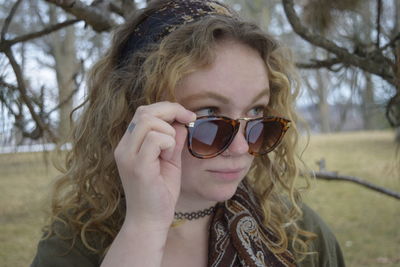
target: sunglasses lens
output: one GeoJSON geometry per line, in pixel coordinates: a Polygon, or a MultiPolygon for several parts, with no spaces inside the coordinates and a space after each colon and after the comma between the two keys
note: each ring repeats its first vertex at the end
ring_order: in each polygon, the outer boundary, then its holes
{"type": "Polygon", "coordinates": [[[248,125],[249,128],[248,133],[249,150],[252,152],[263,154],[271,151],[279,142],[282,136],[283,130],[283,126],[280,122],[274,121],[263,121],[253,121],[252,125],[248,125]]]}
{"type": "Polygon", "coordinates": [[[197,154],[203,156],[207,156],[212,155],[219,152],[225,148],[229,142],[231,138],[234,131],[234,127],[228,123],[222,120],[207,120],[196,122],[195,128],[192,135],[192,150],[197,154]]]}

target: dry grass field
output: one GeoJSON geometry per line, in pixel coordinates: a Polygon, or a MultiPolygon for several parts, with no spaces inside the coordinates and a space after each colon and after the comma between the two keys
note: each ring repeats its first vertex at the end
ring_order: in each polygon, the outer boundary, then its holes
{"type": "MultiPolygon", "coordinates": [[[[331,227],[337,236],[344,252],[348,266],[400,266],[400,201],[347,182],[331,182],[318,180],[313,183],[311,191],[306,194],[305,201],[321,215],[331,227]]],[[[49,189],[56,172],[51,166],[45,166],[42,153],[25,153],[0,155],[0,266],[9,267],[29,266],[36,249],[36,245],[41,235],[40,229],[44,221],[44,211],[48,204],[49,189]]],[[[316,168],[315,161],[325,158],[328,171],[337,171],[342,174],[358,176],[375,183],[400,192],[400,165],[395,156],[395,147],[393,141],[393,133],[387,132],[365,132],[312,136],[309,146],[304,155],[304,159],[310,167],[316,168]]]]}
{"type": "MultiPolygon", "coordinates": [[[[306,202],[324,218],[332,228],[340,242],[346,258],[348,266],[400,266],[400,201],[360,186],[346,182],[325,181],[317,180],[314,184],[312,189],[305,197],[306,202]]],[[[341,174],[352,175],[391,189],[400,192],[400,155],[396,155],[396,147],[393,141],[395,135],[391,132],[359,132],[357,133],[346,133],[327,135],[313,136],[304,157],[309,166],[316,168],[315,162],[322,158],[326,159],[326,168],[330,171],[337,171],[341,174]]]]}

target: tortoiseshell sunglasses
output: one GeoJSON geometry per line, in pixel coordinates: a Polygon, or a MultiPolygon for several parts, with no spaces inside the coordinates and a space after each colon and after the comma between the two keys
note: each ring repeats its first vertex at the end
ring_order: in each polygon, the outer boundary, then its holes
{"type": "Polygon", "coordinates": [[[225,151],[232,142],[240,127],[240,120],[246,121],[245,132],[245,136],[249,146],[249,153],[256,156],[263,155],[268,153],[278,146],[284,135],[290,126],[290,120],[278,117],[241,118],[235,120],[224,116],[201,116],[195,121],[186,125],[188,132],[188,147],[191,154],[197,158],[204,159],[215,157],[225,151]]]}

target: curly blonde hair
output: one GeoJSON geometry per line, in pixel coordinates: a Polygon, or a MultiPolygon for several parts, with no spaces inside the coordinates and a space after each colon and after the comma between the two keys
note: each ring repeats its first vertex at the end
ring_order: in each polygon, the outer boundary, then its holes
{"type": "Polygon", "coordinates": [[[83,109],[73,129],[71,138],[72,150],[67,152],[66,165],[60,178],[55,182],[50,222],[47,229],[49,234],[57,233],[53,224],[62,221],[69,229],[69,237],[75,242],[79,237],[88,249],[103,256],[117,234],[124,220],[125,212],[125,199],[113,152],[124,133],[137,107],[163,100],[174,100],[174,91],[178,82],[186,75],[199,69],[212,64],[217,43],[228,39],[247,45],[259,52],[267,67],[270,85],[270,100],[266,113],[286,117],[292,121],[292,126],[278,148],[268,155],[256,158],[247,178],[250,182],[260,200],[265,216],[264,224],[275,232],[277,239],[276,253],[284,252],[290,245],[299,255],[307,252],[307,241],[313,238],[313,234],[299,229],[296,222],[302,215],[299,207],[300,195],[294,184],[298,175],[298,159],[296,152],[298,133],[296,127],[297,118],[294,109],[294,101],[298,93],[298,85],[295,71],[289,54],[275,41],[254,24],[242,21],[238,16],[231,17],[214,15],[205,17],[197,21],[180,27],[161,40],[160,44],[153,44],[125,59],[122,66],[119,61],[124,46],[138,23],[148,14],[159,7],[155,3],[141,14],[126,23],[115,32],[111,47],[104,57],[96,63],[89,74],[88,85],[89,93],[84,103],[74,110],[83,109]]]}

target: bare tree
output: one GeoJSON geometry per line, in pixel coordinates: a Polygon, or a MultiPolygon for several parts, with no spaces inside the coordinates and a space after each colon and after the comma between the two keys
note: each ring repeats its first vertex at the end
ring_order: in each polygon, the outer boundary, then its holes
{"type": "Polygon", "coordinates": [[[16,37],[11,38],[7,38],[7,35],[16,35],[8,32],[11,22],[15,15],[18,8],[22,1],[18,0],[12,7],[8,15],[5,19],[1,32],[0,43],[0,51],[6,56],[13,71],[16,85],[7,82],[4,76],[0,77],[0,83],[2,86],[2,103],[14,117],[16,127],[20,129],[23,137],[27,137],[31,139],[39,139],[44,136],[53,142],[57,142],[57,136],[53,131],[49,116],[51,115],[45,112],[45,106],[43,101],[44,97],[44,87],[38,88],[34,90],[25,75],[23,70],[24,56],[22,56],[21,62],[18,62],[13,48],[19,44],[23,43],[36,38],[42,37],[79,21],[75,19],[66,21],[57,24],[45,27],[43,29],[29,33],[24,33],[16,37]],[[28,127],[30,119],[34,124],[32,127],[28,127]],[[6,98],[7,94],[14,97],[6,98]]]}
{"type": "MultiPolygon", "coordinates": [[[[41,28],[28,33],[22,30],[13,30],[18,24],[11,22],[18,16],[17,11],[23,1],[17,0],[12,6],[4,20],[0,38],[0,53],[6,57],[12,70],[14,77],[7,73],[0,74],[0,85],[2,89],[0,96],[0,103],[8,112],[14,122],[14,126],[20,130],[22,138],[37,140],[41,139],[56,142],[64,136],[59,134],[68,132],[69,115],[72,105],[74,94],[77,90],[76,79],[81,63],[77,58],[75,47],[75,38],[74,27],[67,27],[82,20],[97,32],[108,31],[117,24],[117,17],[124,18],[136,10],[134,1],[123,0],[119,1],[94,1],[91,6],[79,1],[46,1],[51,4],[30,0],[31,6],[39,10],[39,6],[47,5],[49,12],[46,19],[50,23],[45,23],[38,13],[41,28]],[[41,44],[54,59],[54,66],[50,66],[55,71],[58,88],[58,101],[50,110],[45,103],[46,97],[55,93],[51,89],[44,86],[33,88],[23,70],[25,58],[21,51],[26,43],[36,43],[38,39],[44,40],[41,44]],[[53,112],[58,112],[58,123],[54,123],[53,112]],[[57,17],[67,17],[63,22],[59,22],[57,17]],[[56,16],[61,11],[62,15],[56,16]],[[58,4],[53,6],[52,2],[58,4]],[[16,81],[15,85],[12,80],[16,81]]],[[[36,29],[30,20],[28,29],[36,29]]]]}
{"type": "MultiPolygon", "coordinates": [[[[307,8],[318,6],[319,8],[318,13],[314,12],[314,21],[317,21],[320,28],[312,28],[312,25],[306,25],[295,11],[293,0],[282,0],[286,16],[294,31],[307,42],[328,52],[325,59],[311,59],[309,63],[298,64],[303,67],[314,68],[326,68],[330,69],[334,66],[343,67],[348,66],[352,66],[360,69],[366,73],[377,75],[395,88],[395,93],[388,102],[387,107],[387,117],[390,123],[396,127],[400,126],[400,115],[392,110],[397,110],[400,105],[400,66],[399,62],[400,52],[399,46],[400,40],[400,34],[396,26],[386,35],[387,42],[381,45],[381,39],[383,38],[381,14],[383,7],[382,1],[377,0],[376,28],[376,37],[374,43],[354,42],[359,40],[353,38],[350,40],[353,50],[352,52],[346,45],[340,45],[333,40],[323,35],[323,29],[326,29],[329,24],[332,20],[332,13],[342,12],[352,10],[364,1],[337,0],[339,1],[315,0],[304,1],[307,8]]],[[[399,16],[397,11],[396,16],[399,16]]]]}
{"type": "MultiPolygon", "coordinates": [[[[60,137],[60,132],[64,132],[68,125],[63,124],[70,109],[76,87],[74,80],[76,66],[80,64],[76,55],[74,37],[76,33],[71,26],[82,20],[86,24],[86,29],[97,33],[108,32],[137,10],[134,0],[97,0],[89,5],[79,0],[46,0],[42,2],[30,0],[36,4],[52,6],[48,15],[50,23],[42,23],[40,28],[34,26],[32,32],[14,31],[13,27],[18,28],[18,24],[12,23],[23,0],[16,0],[4,17],[0,35],[0,54],[7,62],[7,71],[0,73],[0,104],[13,118],[15,126],[20,129],[23,137],[57,142],[60,137]],[[35,86],[24,71],[26,63],[25,45],[44,38],[52,33],[52,41],[49,46],[54,59],[58,85],[58,101],[50,110],[46,105],[46,96],[50,95],[45,86],[35,86]],[[55,125],[52,113],[60,111],[60,126],[55,125]],[[65,18],[60,23],[55,17],[57,11],[65,18]]],[[[390,123],[395,127],[400,127],[400,1],[393,0],[393,25],[382,19],[382,14],[391,8],[385,5],[389,2],[378,0],[373,1],[353,0],[302,0],[297,8],[301,13],[297,14],[293,0],[272,0],[268,2],[258,0],[256,1],[242,1],[241,6],[251,10],[261,10],[258,22],[262,21],[271,31],[272,10],[277,13],[282,9],[295,33],[306,41],[308,51],[318,49],[324,52],[297,63],[298,67],[309,69],[327,69],[331,74],[344,73],[348,74],[348,70],[359,70],[368,78],[371,74],[381,79],[394,89],[393,95],[387,102],[386,115],[390,123]],[[346,17],[334,15],[357,11],[357,7],[366,3],[376,4],[376,14],[369,16],[375,19],[368,31],[371,39],[361,38],[357,34],[344,36],[340,33],[329,35],[327,30],[334,20],[346,17]],[[311,16],[312,20],[306,18],[311,16]]],[[[315,78],[319,85],[319,98],[326,102],[326,97],[333,89],[325,91],[320,88],[327,89],[325,74],[316,72],[315,78]]],[[[294,38],[292,34],[288,35],[283,28],[287,29],[287,24],[280,18],[274,25],[281,25],[282,39],[294,38]]],[[[365,98],[373,101],[373,85],[366,83],[365,98]]],[[[320,103],[321,113],[326,113],[326,103],[320,103]]],[[[353,71],[348,76],[356,75],[358,71],[353,71]]],[[[346,80],[350,85],[355,79],[346,80]]]]}
{"type": "MultiPolygon", "coordinates": [[[[306,26],[307,19],[301,19],[294,9],[294,4],[292,0],[282,0],[284,11],[294,31],[312,46],[316,46],[326,51],[325,58],[309,58],[308,62],[299,62],[298,66],[305,68],[325,68],[331,71],[352,66],[360,69],[364,72],[376,75],[380,77],[396,89],[395,94],[388,102],[387,109],[387,117],[394,127],[400,122],[397,107],[399,103],[398,82],[398,54],[399,32],[397,23],[391,31],[380,31],[382,22],[378,13],[375,25],[379,36],[372,45],[366,41],[355,42],[356,38],[344,37],[350,40],[338,42],[325,36],[322,31],[312,31],[310,26],[306,26]],[[385,38],[381,37],[385,34],[385,38]]],[[[37,31],[12,38],[5,38],[11,21],[21,1],[17,1],[11,10],[3,26],[0,44],[0,50],[8,59],[17,79],[17,84],[12,87],[6,87],[9,92],[17,91],[23,107],[28,110],[31,118],[35,123],[35,134],[25,132],[25,136],[42,137],[45,132],[51,140],[56,140],[58,133],[53,133],[55,127],[50,122],[49,115],[37,104],[30,100],[33,98],[40,99],[40,95],[33,97],[32,92],[41,90],[28,90],[20,64],[16,59],[12,47],[17,44],[30,41],[36,38],[41,38],[51,32],[56,32],[81,20],[96,32],[108,31],[120,22],[120,18],[124,19],[132,12],[136,10],[134,1],[122,0],[118,1],[102,0],[94,1],[90,6],[79,0],[45,0],[50,4],[56,6],[74,18],[60,23],[56,22],[37,31]]],[[[322,29],[334,19],[331,14],[353,10],[364,1],[355,1],[339,0],[334,2],[325,0],[303,0],[303,14],[305,9],[309,10],[312,5],[318,7],[325,6],[322,10],[317,11],[322,14],[317,20],[322,29]]],[[[268,26],[272,17],[271,12],[266,12],[278,6],[279,1],[244,1],[241,6],[248,11],[258,11],[259,21],[263,21],[268,26]]],[[[71,77],[66,78],[70,74],[57,77],[60,89],[66,82],[60,80],[65,78],[71,82],[71,77]]],[[[69,90],[59,89],[61,102],[71,93],[61,94],[69,90]]],[[[373,94],[369,92],[364,94],[372,99],[373,94]]],[[[322,99],[326,99],[328,92],[321,95],[322,99]]],[[[10,84],[3,78],[3,85],[10,84]]],[[[366,92],[374,87],[365,87],[366,92]]],[[[71,32],[73,28],[69,28],[66,32],[71,32]]],[[[20,112],[19,117],[23,116],[24,112],[20,112]]],[[[383,11],[383,3],[379,2],[383,11]]],[[[320,110],[326,112],[326,107],[320,110]]],[[[59,55],[56,48],[54,52],[59,55]]],[[[65,115],[68,112],[60,112],[65,115]]],[[[317,79],[319,75],[314,75],[317,79]]]]}

